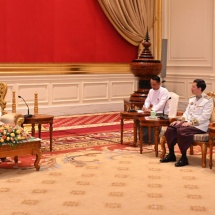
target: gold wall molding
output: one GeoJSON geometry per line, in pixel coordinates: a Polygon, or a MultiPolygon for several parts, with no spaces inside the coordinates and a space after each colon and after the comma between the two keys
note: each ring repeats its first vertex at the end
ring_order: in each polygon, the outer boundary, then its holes
{"type": "Polygon", "coordinates": [[[155,55],[156,59],[157,59],[161,60],[162,44],[162,0],[156,0],[156,7],[155,11],[156,15],[155,21],[154,32],[155,30],[154,39],[154,44],[156,52],[154,55],[155,55]]]}
{"type": "Polygon", "coordinates": [[[0,76],[10,76],[31,75],[52,75],[73,74],[117,74],[130,73],[130,67],[129,63],[118,63],[120,64],[114,63],[77,63],[65,64],[61,63],[57,64],[58,63],[38,64],[33,64],[25,63],[27,64],[22,63],[24,64],[0,64],[0,76]]]}

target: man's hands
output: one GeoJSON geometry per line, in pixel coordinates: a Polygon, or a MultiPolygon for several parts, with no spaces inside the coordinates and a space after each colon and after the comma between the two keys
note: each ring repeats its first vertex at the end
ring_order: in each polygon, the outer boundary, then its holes
{"type": "Polygon", "coordinates": [[[183,122],[182,125],[183,126],[187,127],[193,125],[189,122],[183,122]]]}
{"type": "Polygon", "coordinates": [[[175,126],[180,124],[182,122],[178,121],[174,121],[169,125],[171,126],[175,126]]]}
{"type": "Polygon", "coordinates": [[[188,122],[175,121],[171,123],[170,126],[176,126],[180,124],[185,127],[187,127],[193,125],[189,122],[188,122]]]}
{"type": "Polygon", "coordinates": [[[147,113],[151,112],[151,108],[147,108],[143,107],[142,110],[145,112],[149,112],[147,113]]]}

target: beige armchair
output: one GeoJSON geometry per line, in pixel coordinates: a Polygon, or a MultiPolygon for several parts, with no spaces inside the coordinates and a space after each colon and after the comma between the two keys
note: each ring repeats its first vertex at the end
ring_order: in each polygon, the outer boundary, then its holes
{"type": "Polygon", "coordinates": [[[5,97],[7,93],[7,84],[3,82],[0,82],[0,108],[1,110],[0,123],[7,124],[13,124],[21,126],[24,121],[24,116],[22,114],[16,113],[16,104],[15,93],[13,90],[12,95],[12,113],[7,113],[5,109],[7,104],[5,100],[5,97]]]}

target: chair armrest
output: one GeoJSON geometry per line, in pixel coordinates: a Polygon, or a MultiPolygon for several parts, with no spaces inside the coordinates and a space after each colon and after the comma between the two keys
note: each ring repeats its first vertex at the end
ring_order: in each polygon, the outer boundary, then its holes
{"type": "Polygon", "coordinates": [[[215,122],[211,122],[210,124],[209,122],[209,128],[215,129],[215,122]]]}
{"type": "Polygon", "coordinates": [[[169,118],[169,122],[171,123],[178,120],[176,119],[178,118],[169,118]]]}
{"type": "Polygon", "coordinates": [[[22,114],[16,113],[7,113],[9,114],[5,114],[1,116],[0,121],[5,124],[13,124],[21,126],[24,121],[24,116],[22,114]]]}

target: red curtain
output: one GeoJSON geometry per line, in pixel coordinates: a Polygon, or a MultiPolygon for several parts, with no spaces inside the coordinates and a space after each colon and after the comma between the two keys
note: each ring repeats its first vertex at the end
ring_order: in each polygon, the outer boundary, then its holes
{"type": "Polygon", "coordinates": [[[97,0],[0,0],[0,14],[1,18],[0,25],[0,63],[76,63],[74,62],[82,63],[127,63],[137,57],[137,48],[126,41],[120,36],[108,20],[98,4],[97,0]]]}

